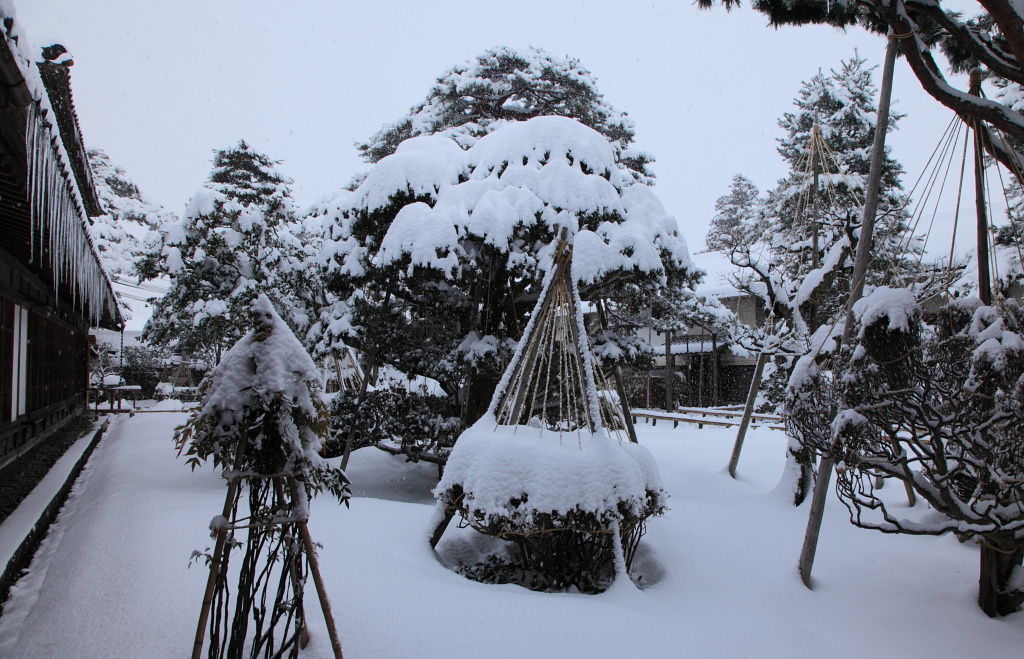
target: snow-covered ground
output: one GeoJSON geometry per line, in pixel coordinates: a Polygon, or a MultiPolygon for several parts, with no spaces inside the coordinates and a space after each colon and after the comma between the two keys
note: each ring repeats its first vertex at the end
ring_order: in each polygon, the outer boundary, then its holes
{"type": "MultiPolygon", "coordinates": [[[[776,487],[783,468],[784,434],[763,428],[749,432],[736,482],[725,473],[734,430],[639,424],[639,438],[657,457],[671,508],[665,517],[652,519],[637,566],[646,586],[642,591],[620,582],[600,596],[537,593],[515,586],[472,583],[442,565],[426,543],[437,467],[408,463],[370,448],[354,453],[349,471],[355,493],[349,510],[324,497],[315,501],[310,529],[322,545],[321,562],[347,657],[825,657],[1019,657],[1024,644],[1024,612],[992,621],[976,605],[978,549],[950,538],[888,536],[852,527],[840,502],[830,498],[816,561],[814,591],[803,588],[795,569],[806,520],[806,508],[794,509],[776,487]]],[[[186,419],[182,413],[115,418],[26,577],[19,582],[0,618],[0,657],[19,658],[183,657],[190,651],[207,572],[203,566],[189,566],[191,550],[212,545],[205,527],[223,504],[224,484],[213,470],[191,472],[172,450],[172,428],[186,419]]],[[[330,647],[312,588],[307,595],[313,638],[303,657],[330,657],[330,647]]],[[[473,536],[452,526],[439,548],[448,557],[467,547],[473,536]]]]}

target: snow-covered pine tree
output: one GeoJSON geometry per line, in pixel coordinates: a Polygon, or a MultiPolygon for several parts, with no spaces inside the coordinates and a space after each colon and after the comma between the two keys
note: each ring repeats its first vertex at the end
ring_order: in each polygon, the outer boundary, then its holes
{"type": "Polygon", "coordinates": [[[288,181],[275,169],[278,164],[241,141],[233,148],[216,151],[210,178],[191,199],[181,221],[165,226],[159,271],[172,277],[172,288],[156,305],[156,311],[145,327],[145,337],[153,344],[171,347],[178,352],[211,356],[216,362],[221,352],[241,337],[249,321],[249,308],[259,292],[265,292],[286,311],[285,318],[300,330],[306,315],[288,313],[293,309],[302,309],[298,287],[303,259],[301,245],[292,232],[295,225],[288,181]]]}
{"type": "Polygon", "coordinates": [[[597,88],[595,77],[575,59],[557,57],[539,48],[519,49],[495,46],[470,61],[454,67],[439,77],[424,101],[411,108],[406,116],[385,126],[358,147],[367,161],[374,163],[395,152],[399,144],[411,137],[440,133],[449,137],[465,148],[510,121],[522,121],[539,116],[558,116],[571,117],[604,135],[615,150],[617,159],[636,180],[652,184],[654,175],[648,167],[652,157],[633,148],[635,133],[633,122],[606,102],[597,88]]]}
{"type": "Polygon", "coordinates": [[[159,250],[160,236],[159,232],[164,225],[177,219],[173,214],[144,196],[123,168],[113,163],[104,151],[90,148],[87,153],[95,187],[105,212],[102,216],[93,218],[89,230],[106,272],[112,277],[145,278],[146,262],[152,253],[159,250]]]}
{"type": "MultiPolygon", "coordinates": [[[[674,219],[666,213],[649,186],[636,184],[605,136],[570,118],[539,117],[523,122],[508,122],[464,149],[442,134],[407,139],[392,155],[380,160],[355,191],[329,212],[325,250],[331,290],[340,303],[324,310],[315,332],[325,333],[324,345],[336,344],[335,336],[402,372],[434,379],[449,402],[449,416],[461,419],[464,426],[476,421],[484,411],[538,297],[546,255],[560,226],[575,234],[574,270],[585,299],[611,298],[623,291],[648,299],[691,284],[696,275],[674,219]]],[[[406,453],[416,456],[425,449],[444,452],[434,437],[395,432],[406,453]]]]}
{"type": "MultiPolygon", "coordinates": [[[[722,198],[720,216],[743,220],[730,230],[738,238],[723,239],[720,248],[739,269],[732,279],[737,288],[760,298],[774,323],[771,342],[797,355],[808,351],[814,331],[821,326],[835,336],[846,296],[834,293],[848,290],[861,217],[877,114],[872,69],[856,55],[828,73],[820,72],[802,85],[794,103],[796,110],[784,114],[778,123],[785,133],[779,140],[779,153],[790,166],[790,173],[759,202],[751,199],[752,187],[735,180],[730,195],[722,198]],[[815,205],[812,196],[814,175],[809,153],[816,151],[820,194],[815,205]],[[817,123],[822,141],[812,150],[812,137],[817,123]],[[812,251],[816,232],[818,248],[816,258],[812,251]],[[732,208],[744,208],[742,215],[732,208]]],[[[911,272],[916,260],[907,257],[918,245],[906,239],[906,198],[901,191],[902,166],[887,153],[883,164],[872,263],[867,274],[870,286],[892,281],[911,272]]],[[[773,403],[779,404],[790,369],[788,363],[779,363],[767,390],[773,403]]],[[[901,115],[891,115],[891,131],[901,115]]],[[[820,336],[815,347],[828,341],[820,336]]]]}
{"type": "MultiPolygon", "coordinates": [[[[856,231],[860,224],[877,116],[876,90],[872,77],[873,67],[865,67],[866,60],[856,55],[827,74],[820,72],[803,85],[794,103],[797,111],[784,114],[779,123],[786,135],[779,140],[779,152],[790,166],[790,174],[767,196],[765,214],[775,226],[776,240],[772,247],[780,257],[778,261],[789,269],[805,273],[809,271],[811,234],[816,229],[819,234],[819,260],[823,261],[832,246],[845,238],[855,250],[856,231]],[[809,192],[814,176],[809,176],[808,149],[816,120],[829,158],[819,158],[821,194],[817,198],[818,217],[810,218],[809,192]]],[[[909,248],[904,239],[907,198],[902,192],[903,165],[890,156],[888,146],[883,162],[874,235],[873,261],[868,283],[877,284],[892,268],[902,266],[909,248]]],[[[894,130],[902,115],[891,113],[888,130],[894,130]]],[[[852,269],[852,259],[847,259],[843,269],[852,269]]],[[[847,281],[840,286],[850,287],[847,281]]]]}
{"type": "Polygon", "coordinates": [[[736,174],[732,180],[728,194],[718,198],[715,205],[716,214],[711,221],[705,241],[708,250],[730,254],[735,250],[755,242],[761,238],[760,224],[762,199],[759,191],[754,183],[741,174],[736,174]]]}

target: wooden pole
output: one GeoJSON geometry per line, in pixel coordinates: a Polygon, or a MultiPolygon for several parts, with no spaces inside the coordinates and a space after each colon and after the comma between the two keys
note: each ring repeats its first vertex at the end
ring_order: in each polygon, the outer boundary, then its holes
{"type": "MultiPolygon", "coordinates": [[[[973,131],[974,150],[975,154],[974,171],[975,176],[976,228],[978,267],[979,299],[987,306],[992,304],[992,292],[990,266],[988,221],[984,173],[985,169],[984,154],[984,124],[975,118],[970,124],[973,131]]],[[[981,97],[981,70],[976,68],[971,70],[969,93],[981,97]]]]}
{"type": "Polygon", "coordinates": [[[728,473],[732,478],[736,478],[736,471],[745,436],[751,420],[754,406],[759,389],[761,379],[768,356],[768,352],[761,352],[758,357],[745,404],[743,414],[728,467],[728,473]]]}
{"type": "Polygon", "coordinates": [[[673,411],[674,403],[674,361],[671,349],[672,333],[669,329],[664,332],[665,342],[665,404],[665,409],[667,413],[673,411]]]}
{"type": "MultiPolygon", "coordinates": [[[[194,642],[192,659],[201,659],[207,624],[217,581],[221,571],[223,554],[227,536],[227,525],[234,507],[234,502],[239,484],[238,476],[234,476],[229,480],[228,489],[222,514],[223,520],[222,525],[217,534],[214,552],[211,558],[210,571],[194,642]]],[[[242,431],[233,468],[236,473],[241,471],[247,442],[247,430],[242,431]]]]}
{"type": "MultiPolygon", "coordinates": [[[[564,272],[570,265],[572,251],[571,247],[567,242],[567,229],[563,228],[560,233],[553,261],[553,272],[549,287],[541,307],[537,312],[537,317],[533,324],[533,333],[539,331],[542,322],[549,312],[554,300],[554,292],[560,281],[564,276],[564,272]]],[[[530,342],[525,355],[521,356],[522,361],[516,366],[516,370],[522,374],[520,385],[515,393],[516,397],[513,401],[510,422],[518,425],[528,388],[525,382],[525,378],[529,377],[532,372],[540,346],[540,341],[531,340],[524,336],[530,342]]],[[[514,392],[507,390],[501,396],[507,396],[514,392]]],[[[509,382],[508,386],[511,387],[513,383],[509,382]]]]}
{"type": "MultiPolygon", "coordinates": [[[[848,302],[842,342],[845,347],[852,341],[854,321],[853,306],[862,295],[868,266],[870,262],[874,223],[877,208],[886,134],[888,128],[894,66],[897,52],[897,39],[890,28],[885,57],[868,185],[854,268],[853,285],[848,302]]],[[[834,464],[831,455],[823,455],[820,460],[806,532],[799,562],[799,571],[803,584],[810,589],[811,575],[829,482],[834,464]]]]}
{"type": "MultiPolygon", "coordinates": [[[[811,266],[812,272],[820,267],[819,249],[820,251],[819,226],[819,191],[820,159],[817,152],[821,138],[820,129],[816,111],[811,142],[811,154],[813,175],[812,200],[812,212],[810,220],[810,225],[812,232],[812,245],[811,266]]],[[[817,301],[813,299],[810,311],[810,327],[812,334],[818,327],[818,306],[817,301]]]]}
{"type": "MultiPolygon", "coordinates": [[[[326,589],[320,572],[314,544],[310,535],[306,520],[298,523],[299,528],[310,569],[318,595],[335,659],[343,659],[342,650],[340,640],[335,623],[326,589]]],[[[289,477],[289,483],[292,493],[293,501],[298,498],[298,481],[293,477],[289,477]]]]}

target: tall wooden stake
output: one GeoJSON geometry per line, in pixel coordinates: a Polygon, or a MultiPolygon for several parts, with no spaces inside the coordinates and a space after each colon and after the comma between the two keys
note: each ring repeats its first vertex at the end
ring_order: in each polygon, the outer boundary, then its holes
{"type": "Polygon", "coordinates": [[[735,479],[737,466],[747,430],[750,423],[763,371],[768,358],[768,352],[761,352],[758,357],[744,409],[744,413],[741,421],[728,467],[728,474],[735,479]]]}
{"type": "MultiPolygon", "coordinates": [[[[884,153],[885,139],[888,127],[893,74],[897,48],[897,40],[890,28],[885,58],[869,179],[853,274],[853,285],[847,305],[847,312],[843,335],[843,345],[849,345],[853,337],[853,305],[862,296],[870,255],[884,153]]],[[[811,574],[824,510],[824,506],[834,462],[831,455],[823,455],[820,460],[806,532],[799,562],[799,570],[802,582],[810,589],[811,574]]]]}
{"type": "Polygon", "coordinates": [[[675,397],[674,390],[674,360],[671,346],[672,340],[672,331],[666,330],[664,335],[665,339],[665,397],[666,395],[665,408],[666,412],[674,412],[675,408],[674,401],[675,397]]]}
{"type": "MultiPolygon", "coordinates": [[[[306,521],[298,523],[300,533],[310,569],[318,595],[335,659],[343,659],[341,645],[325,586],[321,575],[313,541],[306,521]]],[[[292,494],[293,502],[299,498],[298,489],[300,485],[294,477],[289,477],[288,482],[292,494]]]]}
{"type": "MultiPolygon", "coordinates": [[[[215,547],[210,564],[210,571],[202,605],[193,648],[192,659],[201,659],[207,624],[217,581],[220,575],[225,544],[228,532],[227,528],[234,505],[234,501],[239,485],[240,479],[236,476],[229,480],[228,489],[222,514],[222,525],[217,532],[215,547]]],[[[240,438],[233,469],[236,474],[241,470],[247,443],[247,432],[243,432],[240,438]]]]}
{"type": "MultiPolygon", "coordinates": [[[[978,263],[979,299],[987,306],[992,305],[992,295],[990,266],[988,221],[984,175],[985,168],[984,155],[984,124],[975,118],[970,124],[973,131],[975,159],[974,166],[975,184],[976,217],[977,223],[976,228],[978,263]]],[[[976,68],[970,72],[969,93],[981,97],[981,70],[976,68]]]]}

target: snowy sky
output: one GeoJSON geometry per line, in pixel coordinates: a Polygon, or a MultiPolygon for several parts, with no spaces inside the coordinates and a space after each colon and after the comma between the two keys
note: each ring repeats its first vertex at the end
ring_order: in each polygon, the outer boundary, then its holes
{"type": "MultiPolygon", "coordinates": [[[[864,31],[811,27],[771,29],[763,16],[748,9],[703,11],[686,2],[625,3],[608,0],[522,0],[512,5],[457,1],[380,0],[371,2],[224,0],[163,3],[122,0],[16,0],[18,16],[35,44],[63,43],[74,56],[73,89],[86,145],[104,149],[151,198],[180,214],[192,193],[208,178],[213,150],[228,147],[242,138],[282,163],[281,170],[295,180],[294,197],[304,206],[344,185],[354,173],[367,169],[353,146],[424,98],[436,76],[492,46],[534,47],[579,59],[596,77],[606,100],[636,121],[638,147],[656,156],[657,193],[678,221],[693,253],[701,250],[716,198],[726,193],[733,174],[744,173],[764,192],[787,170],[775,150],[779,115],[789,110],[802,82],[858,52],[872,64],[881,64],[885,41],[864,31]]],[[[905,164],[908,187],[919,175],[953,114],[926,96],[905,64],[899,62],[895,82],[896,110],[907,115],[890,141],[895,157],[905,164]]],[[[725,263],[704,257],[697,260],[714,276],[725,263]]],[[[949,231],[932,239],[935,252],[948,250],[949,231]]]]}

